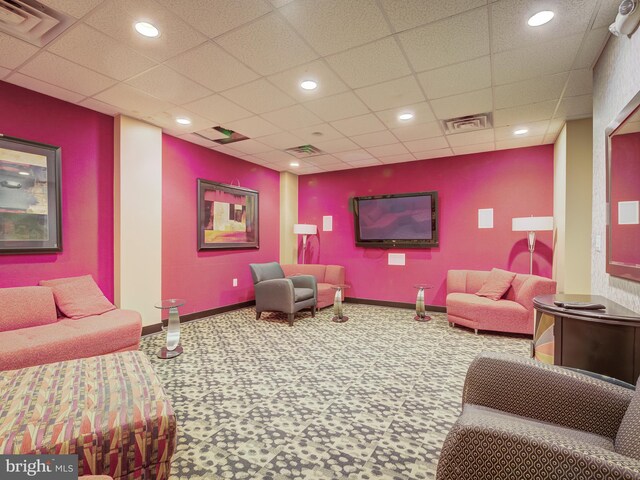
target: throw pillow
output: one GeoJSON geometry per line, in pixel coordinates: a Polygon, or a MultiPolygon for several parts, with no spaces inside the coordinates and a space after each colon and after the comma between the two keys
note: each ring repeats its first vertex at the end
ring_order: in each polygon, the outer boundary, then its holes
{"type": "Polygon", "coordinates": [[[58,279],[39,282],[41,285],[48,286],[52,288],[56,303],[61,312],[66,316],[73,319],[78,319],[94,315],[98,315],[115,309],[116,308],[104,295],[93,279],[91,275],[86,276],[58,279]]]}
{"type": "Polygon", "coordinates": [[[30,286],[26,287],[0,288],[0,332],[15,330],[54,323],[57,321],[54,299],[51,288],[36,286],[30,286]]]}
{"type": "Polygon", "coordinates": [[[491,270],[489,275],[476,295],[486,297],[495,301],[500,300],[507,291],[516,275],[515,273],[495,268],[491,270]]]}

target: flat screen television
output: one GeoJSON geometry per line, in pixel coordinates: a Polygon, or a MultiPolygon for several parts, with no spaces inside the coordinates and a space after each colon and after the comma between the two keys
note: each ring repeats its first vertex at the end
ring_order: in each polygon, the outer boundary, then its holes
{"type": "Polygon", "coordinates": [[[352,199],[355,224],[355,235],[356,245],[364,247],[391,248],[395,247],[412,248],[430,248],[439,246],[438,225],[438,192],[430,192],[422,192],[372,196],[355,197],[352,199]]]}

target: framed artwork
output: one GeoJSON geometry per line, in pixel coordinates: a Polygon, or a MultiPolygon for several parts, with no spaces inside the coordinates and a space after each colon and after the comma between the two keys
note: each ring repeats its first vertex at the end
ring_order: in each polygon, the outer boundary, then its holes
{"type": "Polygon", "coordinates": [[[57,252],[62,250],[60,192],[60,173],[61,149],[58,147],[0,135],[0,254],[40,253],[57,252]]]}
{"type": "Polygon", "coordinates": [[[258,197],[258,192],[250,189],[198,179],[198,250],[223,249],[259,248],[258,197]]]}

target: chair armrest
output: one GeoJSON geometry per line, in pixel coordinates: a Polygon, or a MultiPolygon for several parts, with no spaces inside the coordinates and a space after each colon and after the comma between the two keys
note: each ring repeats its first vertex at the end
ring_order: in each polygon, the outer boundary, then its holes
{"type": "Polygon", "coordinates": [[[542,295],[555,294],[557,289],[557,285],[556,281],[547,278],[531,275],[516,293],[514,300],[526,308],[527,310],[532,312],[534,308],[533,302],[533,298],[542,295]]]}
{"type": "Polygon", "coordinates": [[[465,381],[463,393],[463,404],[474,404],[488,407],[505,412],[601,435],[613,439],[616,435],[624,415],[633,395],[633,391],[560,367],[544,364],[535,360],[498,353],[486,353],[478,356],[470,365],[465,381]]]}
{"type": "Polygon", "coordinates": [[[293,283],[290,279],[283,278],[281,279],[273,279],[260,282],[255,285],[256,306],[256,310],[260,312],[265,311],[278,311],[286,313],[294,313],[293,307],[295,299],[295,295],[293,283]]]}
{"type": "Polygon", "coordinates": [[[314,297],[318,298],[317,297],[317,283],[316,278],[312,275],[295,275],[287,278],[292,281],[294,288],[311,288],[314,292],[314,297]]]}
{"type": "Polygon", "coordinates": [[[494,420],[484,417],[468,416],[463,413],[446,437],[437,467],[437,480],[459,480],[492,479],[499,480],[531,478],[618,479],[640,480],[640,461],[624,456],[604,447],[582,440],[579,435],[564,435],[518,422],[517,417],[512,421],[494,420]]]}

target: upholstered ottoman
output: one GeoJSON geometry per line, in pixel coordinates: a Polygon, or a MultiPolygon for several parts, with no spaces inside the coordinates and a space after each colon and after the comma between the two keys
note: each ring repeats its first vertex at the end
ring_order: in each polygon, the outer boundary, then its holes
{"type": "Polygon", "coordinates": [[[116,479],[144,479],[165,480],[169,477],[170,461],[176,445],[176,417],[157,377],[145,355],[138,351],[131,351],[0,372],[0,454],[78,454],[80,475],[108,475],[116,479]]]}

